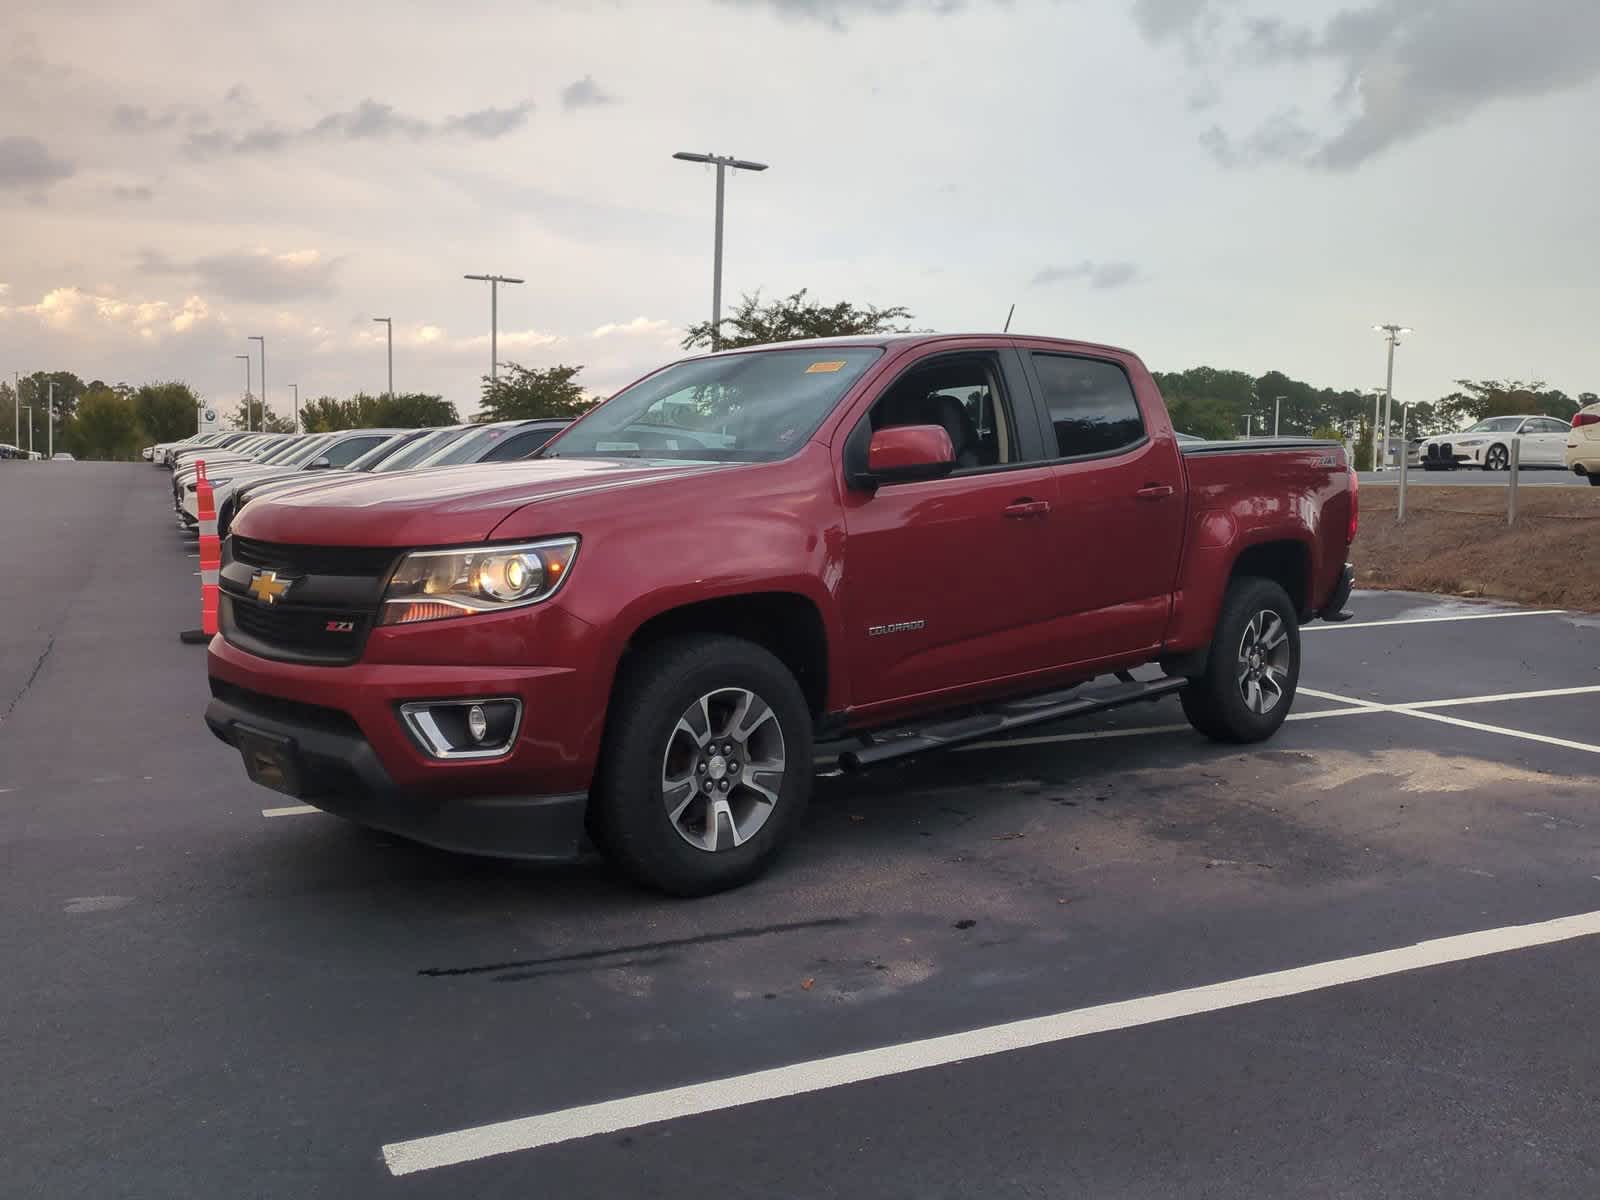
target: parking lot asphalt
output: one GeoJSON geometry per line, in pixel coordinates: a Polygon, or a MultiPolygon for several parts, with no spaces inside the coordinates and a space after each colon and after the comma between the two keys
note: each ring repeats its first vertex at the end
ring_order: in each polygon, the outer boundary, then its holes
{"type": "Polygon", "coordinates": [[[1593,1037],[1600,919],[1600,619],[1405,594],[1358,593],[1351,623],[1306,629],[1301,700],[1279,736],[1260,748],[1218,747],[1191,733],[1171,700],[855,777],[823,773],[800,841],[771,875],[737,892],[686,902],[638,891],[597,861],[544,869],[451,856],[356,828],[247,783],[235,755],[203,730],[204,652],[177,642],[199,613],[194,542],[175,531],[163,473],[144,465],[0,468],[0,772],[0,942],[8,967],[0,999],[0,1194],[24,1196],[917,1196],[1584,1196],[1600,1195],[1600,1040],[1593,1037]]]}

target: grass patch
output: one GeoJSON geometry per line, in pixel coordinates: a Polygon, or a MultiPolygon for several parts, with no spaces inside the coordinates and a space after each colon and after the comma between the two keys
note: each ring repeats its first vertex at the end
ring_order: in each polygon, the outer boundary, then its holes
{"type": "Polygon", "coordinates": [[[1506,493],[1504,488],[1431,486],[1408,488],[1406,524],[1396,523],[1398,489],[1393,486],[1366,486],[1361,493],[1361,528],[1353,553],[1359,586],[1499,598],[1537,606],[1600,611],[1600,488],[1522,488],[1519,493],[1519,523],[1514,529],[1506,524],[1506,493]]]}

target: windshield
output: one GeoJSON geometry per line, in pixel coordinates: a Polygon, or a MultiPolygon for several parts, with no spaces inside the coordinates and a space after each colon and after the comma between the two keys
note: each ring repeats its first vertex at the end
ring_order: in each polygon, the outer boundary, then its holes
{"type": "Polygon", "coordinates": [[[1518,429],[1522,422],[1522,417],[1503,417],[1484,420],[1467,430],[1468,433],[1504,432],[1512,432],[1518,429]]]}
{"type": "Polygon", "coordinates": [[[676,363],[621,392],[585,416],[542,453],[549,457],[641,457],[743,462],[774,461],[791,455],[806,441],[853,384],[882,353],[878,348],[811,348],[722,355],[676,363]]]}
{"type": "Polygon", "coordinates": [[[475,462],[516,431],[518,424],[496,424],[472,429],[463,437],[447,446],[436,448],[436,452],[424,459],[419,465],[425,467],[447,466],[475,462]]]}
{"type": "Polygon", "coordinates": [[[279,465],[297,465],[313,458],[320,449],[333,439],[334,435],[330,434],[323,434],[311,437],[284,458],[279,465]]]}
{"type": "Polygon", "coordinates": [[[466,428],[447,428],[433,431],[408,445],[381,461],[373,470],[380,473],[410,469],[465,436],[470,431],[466,428]]]}
{"type": "Polygon", "coordinates": [[[277,463],[292,453],[296,446],[300,444],[303,439],[298,437],[283,438],[281,444],[275,446],[260,459],[264,463],[277,463]]]}
{"type": "Polygon", "coordinates": [[[369,472],[377,469],[398,453],[426,439],[426,435],[418,434],[395,434],[362,453],[351,461],[346,469],[353,471],[369,472]]]}

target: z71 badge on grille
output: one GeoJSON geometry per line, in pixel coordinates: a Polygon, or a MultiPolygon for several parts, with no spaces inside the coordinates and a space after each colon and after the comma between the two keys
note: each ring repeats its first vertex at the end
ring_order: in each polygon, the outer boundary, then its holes
{"type": "Polygon", "coordinates": [[[355,625],[354,621],[344,620],[331,620],[326,622],[325,628],[325,632],[332,633],[349,633],[354,631],[355,625]]]}

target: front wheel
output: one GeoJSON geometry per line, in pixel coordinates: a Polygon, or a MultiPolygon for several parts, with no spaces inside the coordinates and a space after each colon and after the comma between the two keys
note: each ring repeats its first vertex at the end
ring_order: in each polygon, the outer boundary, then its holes
{"type": "Polygon", "coordinates": [[[1484,471],[1502,471],[1509,470],[1509,452],[1504,445],[1496,445],[1489,448],[1485,455],[1484,464],[1484,471]]]}
{"type": "Polygon", "coordinates": [[[1588,483],[1592,486],[1600,486],[1600,472],[1591,471],[1586,476],[1588,483]]]}
{"type": "Polygon", "coordinates": [[[595,840],[622,868],[640,882],[680,896],[703,895],[740,885],[765,871],[797,829],[813,784],[812,725],[806,700],[791,672],[772,654],[752,642],[721,636],[696,634],[651,646],[625,667],[616,692],[592,802],[595,840]]]}
{"type": "Polygon", "coordinates": [[[1296,610],[1282,586],[1268,579],[1247,577],[1234,580],[1224,597],[1205,672],[1192,680],[1179,696],[1186,716],[1195,729],[1217,742],[1248,743],[1264,740],[1274,734],[1290,712],[1297,687],[1300,664],[1300,636],[1296,610]]]}

